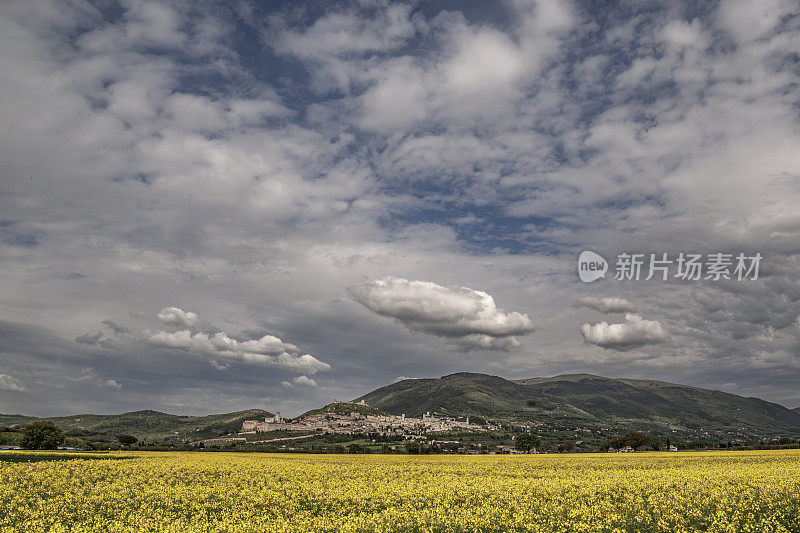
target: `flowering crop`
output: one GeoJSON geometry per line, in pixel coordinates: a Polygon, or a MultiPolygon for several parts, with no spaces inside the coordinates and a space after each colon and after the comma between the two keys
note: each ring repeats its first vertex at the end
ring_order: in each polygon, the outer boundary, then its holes
{"type": "Polygon", "coordinates": [[[723,532],[800,531],[800,454],[796,449],[783,451],[495,456],[291,455],[228,453],[134,452],[98,454],[96,459],[49,460],[33,462],[0,462],[0,532],[53,531],[278,531],[543,531],[712,531],[723,532]]]}

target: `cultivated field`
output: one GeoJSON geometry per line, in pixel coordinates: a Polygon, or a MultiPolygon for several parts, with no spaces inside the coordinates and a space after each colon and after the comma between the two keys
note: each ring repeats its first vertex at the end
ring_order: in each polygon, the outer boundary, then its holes
{"type": "Polygon", "coordinates": [[[84,455],[93,459],[50,460],[58,454],[0,452],[0,531],[383,531],[722,531],[729,532],[800,531],[800,451],[786,451],[498,456],[279,455],[220,453],[124,453],[84,455]],[[35,461],[14,463],[13,458],[35,461]]]}

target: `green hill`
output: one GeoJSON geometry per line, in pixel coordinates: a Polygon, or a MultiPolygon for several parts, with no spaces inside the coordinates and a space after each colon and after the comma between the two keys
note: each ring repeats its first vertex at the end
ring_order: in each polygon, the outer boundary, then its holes
{"type": "MultiPolygon", "coordinates": [[[[113,415],[100,415],[88,414],[60,417],[43,418],[52,421],[68,435],[77,436],[87,436],[93,440],[97,437],[113,440],[120,434],[128,434],[136,436],[140,441],[169,440],[182,441],[187,439],[192,440],[214,437],[240,430],[243,420],[262,419],[273,414],[257,409],[229,413],[203,416],[180,416],[149,410],[145,410],[113,415]]],[[[0,426],[22,425],[38,419],[21,415],[0,415],[0,426]]]]}
{"type": "MultiPolygon", "coordinates": [[[[356,400],[365,400],[366,406],[349,403],[333,403],[300,416],[329,412],[373,414],[405,414],[411,417],[419,417],[426,412],[457,417],[470,416],[507,424],[528,426],[541,434],[594,442],[625,432],[636,431],[678,440],[739,441],[777,436],[800,437],[800,409],[791,409],[756,398],[747,398],[723,392],[652,380],[612,379],[586,374],[576,374],[511,381],[500,377],[473,373],[457,373],[440,378],[403,380],[378,389],[356,400]]],[[[201,416],[181,416],[146,410],[113,415],[88,414],[49,418],[68,435],[93,440],[115,440],[117,435],[129,434],[149,443],[194,441],[238,432],[244,420],[261,420],[273,414],[255,409],[224,414],[201,416]]],[[[30,416],[0,414],[0,426],[20,426],[38,419],[30,416]]]]}
{"type": "Polygon", "coordinates": [[[546,378],[534,378],[512,381],[495,376],[470,373],[458,373],[435,379],[416,379],[404,380],[378,389],[360,398],[370,405],[394,414],[418,416],[427,411],[452,416],[478,416],[496,421],[528,424],[544,430],[616,432],[634,430],[681,438],[738,439],[754,436],[800,435],[800,412],[756,398],[747,398],[723,392],[651,380],[613,379],[585,374],[564,375],[546,378]]]}

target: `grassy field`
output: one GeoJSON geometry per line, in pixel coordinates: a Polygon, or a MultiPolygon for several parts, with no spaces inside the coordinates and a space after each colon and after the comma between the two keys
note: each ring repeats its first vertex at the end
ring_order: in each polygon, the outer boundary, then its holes
{"type": "Polygon", "coordinates": [[[0,531],[421,531],[716,531],[735,532],[800,531],[800,451],[779,451],[498,456],[283,455],[222,453],[131,452],[90,455],[64,459],[56,454],[25,452],[26,462],[9,460],[16,452],[0,452],[0,531]]]}

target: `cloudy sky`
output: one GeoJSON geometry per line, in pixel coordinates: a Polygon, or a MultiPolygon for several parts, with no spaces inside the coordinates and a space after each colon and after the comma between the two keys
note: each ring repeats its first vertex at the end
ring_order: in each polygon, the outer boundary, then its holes
{"type": "Polygon", "coordinates": [[[153,409],[192,415],[257,407],[293,415],[336,398],[353,398],[396,379],[470,371],[520,378],[580,372],[680,382],[800,406],[800,9],[795,1],[624,2],[511,1],[327,2],[70,1],[22,0],[0,3],[0,411],[44,415],[153,409]],[[576,261],[582,250],[595,250],[613,265],[618,254],[762,254],[758,279],[654,279],[580,281],[576,261]]]}

